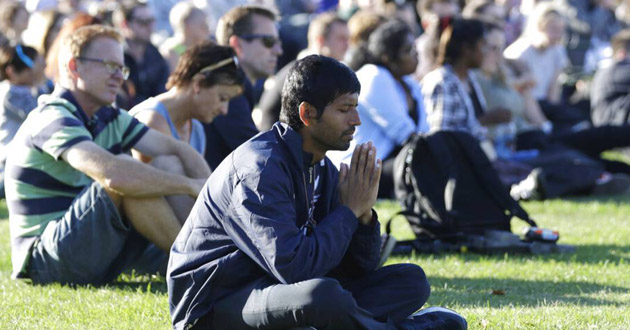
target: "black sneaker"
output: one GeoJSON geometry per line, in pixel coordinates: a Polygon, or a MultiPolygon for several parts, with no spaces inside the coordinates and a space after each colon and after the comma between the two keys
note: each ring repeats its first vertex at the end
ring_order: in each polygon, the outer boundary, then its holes
{"type": "Polygon", "coordinates": [[[419,311],[412,315],[407,319],[403,321],[398,325],[401,330],[467,330],[467,322],[464,317],[452,310],[441,307],[431,307],[419,311]]]}

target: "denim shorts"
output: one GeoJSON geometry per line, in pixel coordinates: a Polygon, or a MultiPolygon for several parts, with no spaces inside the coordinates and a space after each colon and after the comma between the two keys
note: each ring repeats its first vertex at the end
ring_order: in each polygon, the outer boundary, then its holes
{"type": "Polygon", "coordinates": [[[124,220],[102,186],[95,181],[80,193],[60,220],[49,222],[41,235],[32,248],[30,260],[27,269],[28,276],[36,283],[93,284],[97,285],[110,282],[123,272],[132,268],[143,273],[165,272],[168,255],[146,240],[124,220]]]}

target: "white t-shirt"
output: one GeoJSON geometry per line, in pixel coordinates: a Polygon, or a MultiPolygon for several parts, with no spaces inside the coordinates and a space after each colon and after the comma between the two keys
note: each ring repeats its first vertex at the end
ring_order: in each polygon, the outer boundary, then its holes
{"type": "Polygon", "coordinates": [[[557,82],[554,81],[556,72],[564,70],[570,63],[566,50],[563,45],[558,44],[547,48],[541,51],[533,47],[529,41],[524,38],[520,38],[504,50],[504,56],[509,59],[517,59],[527,64],[537,84],[532,91],[533,96],[538,100],[547,99],[550,87],[557,82]]]}

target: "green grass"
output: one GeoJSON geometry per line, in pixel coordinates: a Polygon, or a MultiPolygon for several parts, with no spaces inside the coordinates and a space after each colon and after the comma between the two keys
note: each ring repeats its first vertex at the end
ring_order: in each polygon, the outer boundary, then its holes
{"type": "MultiPolygon", "coordinates": [[[[630,227],[627,220],[630,213],[629,195],[612,198],[584,198],[525,203],[525,207],[541,226],[557,229],[561,232],[561,243],[577,245],[576,253],[540,256],[507,254],[487,256],[470,253],[456,254],[416,255],[405,257],[392,257],[387,263],[408,262],[417,263],[424,268],[433,287],[428,306],[442,305],[453,308],[466,316],[472,329],[630,329],[630,227]],[[491,294],[502,290],[503,295],[491,294]]],[[[163,277],[148,277],[121,276],[117,282],[103,287],[34,286],[25,282],[10,280],[10,247],[6,207],[2,201],[0,208],[0,256],[0,329],[170,329],[166,290],[163,277]]],[[[382,202],[377,205],[382,220],[388,219],[398,208],[395,203],[382,202]]],[[[409,238],[411,234],[405,222],[399,219],[394,226],[395,236],[400,239],[409,238]]],[[[512,221],[515,232],[519,232],[524,226],[516,219],[512,221]]]]}

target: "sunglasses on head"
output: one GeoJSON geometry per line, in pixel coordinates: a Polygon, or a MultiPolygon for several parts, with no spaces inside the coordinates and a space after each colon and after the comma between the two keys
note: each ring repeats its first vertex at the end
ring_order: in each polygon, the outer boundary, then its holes
{"type": "Polygon", "coordinates": [[[261,40],[263,45],[267,48],[271,48],[275,46],[276,44],[280,44],[281,42],[278,38],[272,35],[260,34],[246,34],[244,35],[240,35],[239,37],[246,40],[250,41],[255,39],[259,39],[261,40]]]}
{"type": "Polygon", "coordinates": [[[238,68],[238,59],[236,56],[232,56],[232,57],[225,59],[213,64],[207,66],[201,69],[198,73],[201,74],[205,74],[213,71],[226,66],[232,63],[238,68]]]}

